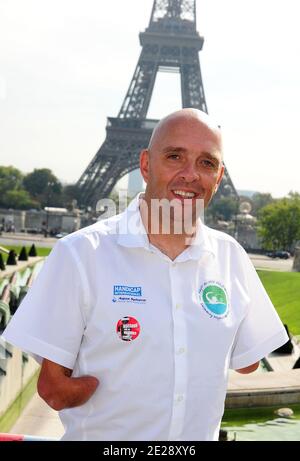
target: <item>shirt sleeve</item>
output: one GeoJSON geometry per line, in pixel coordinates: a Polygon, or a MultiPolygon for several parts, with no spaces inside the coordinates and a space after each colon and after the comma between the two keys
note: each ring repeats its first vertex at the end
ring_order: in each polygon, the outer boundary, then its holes
{"type": "Polygon", "coordinates": [[[37,356],[48,359],[63,366],[73,369],[81,342],[85,326],[84,312],[86,303],[80,262],[69,243],[62,241],[58,241],[45,262],[35,281],[21,304],[9,323],[3,334],[3,338],[8,342],[31,354],[39,361],[37,356]]]}
{"type": "Polygon", "coordinates": [[[233,346],[230,364],[230,368],[237,369],[246,367],[260,360],[279,347],[287,342],[289,338],[283,325],[273,305],[260,280],[252,263],[244,250],[242,250],[243,266],[246,273],[246,279],[248,283],[247,291],[250,300],[247,312],[238,329],[233,346]]]}

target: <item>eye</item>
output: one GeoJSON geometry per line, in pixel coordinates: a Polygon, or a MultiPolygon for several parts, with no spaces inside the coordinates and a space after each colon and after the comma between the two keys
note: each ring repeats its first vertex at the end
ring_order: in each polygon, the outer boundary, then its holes
{"type": "Polygon", "coordinates": [[[166,157],[169,159],[174,160],[178,160],[180,157],[180,155],[176,153],[172,153],[174,154],[170,154],[166,157]]]}
{"type": "Polygon", "coordinates": [[[213,161],[206,159],[205,159],[201,161],[201,164],[206,168],[212,169],[216,169],[217,167],[217,166],[213,161]]]}

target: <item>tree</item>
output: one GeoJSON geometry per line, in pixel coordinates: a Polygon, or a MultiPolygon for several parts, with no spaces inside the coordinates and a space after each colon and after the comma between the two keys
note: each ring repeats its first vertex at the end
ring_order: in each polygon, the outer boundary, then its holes
{"type": "Polygon", "coordinates": [[[251,213],[256,216],[258,215],[260,209],[273,202],[274,202],[274,199],[270,193],[263,193],[257,192],[251,197],[252,207],[251,213]]]}
{"type": "Polygon", "coordinates": [[[39,208],[39,203],[32,199],[31,198],[28,192],[22,189],[18,190],[11,190],[7,191],[4,195],[4,198],[5,208],[9,208],[18,209],[24,210],[34,208],[39,208]]]}
{"type": "Polygon", "coordinates": [[[54,175],[50,169],[45,168],[41,169],[34,169],[34,171],[30,173],[25,176],[23,182],[25,189],[29,192],[32,197],[40,202],[43,207],[48,206],[60,206],[62,203],[62,186],[58,178],[54,175]]]}
{"type": "Polygon", "coordinates": [[[215,198],[211,203],[206,211],[206,215],[208,218],[210,214],[214,220],[221,219],[226,221],[230,221],[237,211],[237,199],[230,197],[222,197],[220,198],[215,198]]]}
{"type": "Polygon", "coordinates": [[[74,204],[76,203],[76,207],[80,197],[80,192],[76,184],[70,184],[63,187],[62,195],[63,203],[63,204],[68,210],[72,210],[74,208],[74,204]]]}
{"type": "Polygon", "coordinates": [[[291,250],[295,242],[300,239],[300,198],[296,196],[296,197],[277,200],[261,209],[259,213],[259,218],[258,222],[259,230],[258,228],[259,234],[262,238],[263,245],[266,249],[275,250],[291,250]]]}
{"type": "Polygon", "coordinates": [[[18,190],[22,188],[22,182],[23,176],[21,172],[17,169],[11,166],[0,166],[0,207],[7,208],[6,197],[6,192],[18,190]]]}
{"type": "Polygon", "coordinates": [[[300,199],[300,193],[292,191],[290,191],[288,195],[289,198],[296,199],[300,199]]]}

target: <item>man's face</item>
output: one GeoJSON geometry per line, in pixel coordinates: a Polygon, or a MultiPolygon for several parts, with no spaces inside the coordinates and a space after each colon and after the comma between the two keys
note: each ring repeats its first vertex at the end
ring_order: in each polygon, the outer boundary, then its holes
{"type": "Polygon", "coordinates": [[[160,199],[165,198],[170,201],[176,199],[182,202],[187,199],[194,206],[197,199],[203,199],[206,208],[222,178],[224,171],[224,167],[222,163],[221,144],[218,134],[211,130],[197,119],[180,119],[167,122],[157,135],[151,147],[151,152],[143,151],[141,155],[141,171],[147,185],[146,196],[148,200],[155,198],[160,199]]]}

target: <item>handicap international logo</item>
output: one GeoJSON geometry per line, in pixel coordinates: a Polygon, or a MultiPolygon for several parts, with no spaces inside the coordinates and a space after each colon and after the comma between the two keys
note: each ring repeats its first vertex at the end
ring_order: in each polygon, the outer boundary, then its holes
{"type": "Polygon", "coordinates": [[[114,295],[116,296],[120,296],[124,295],[133,296],[139,297],[142,296],[142,288],[138,286],[131,287],[131,286],[118,285],[114,285],[114,295]]]}
{"type": "Polygon", "coordinates": [[[121,319],[118,322],[116,327],[116,331],[120,339],[124,341],[132,341],[136,339],[139,335],[140,331],[140,325],[138,321],[133,317],[126,316],[121,319]]]}
{"type": "Polygon", "coordinates": [[[112,301],[113,303],[117,303],[119,302],[124,303],[128,302],[132,304],[145,304],[146,302],[146,298],[142,297],[142,287],[140,286],[132,286],[118,285],[114,285],[113,288],[113,296],[112,301]]]}
{"type": "Polygon", "coordinates": [[[207,313],[212,317],[219,318],[225,318],[228,314],[228,301],[226,292],[226,288],[218,282],[208,282],[201,286],[200,293],[200,301],[202,306],[207,313]]]}

